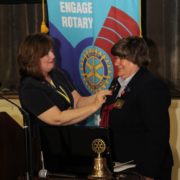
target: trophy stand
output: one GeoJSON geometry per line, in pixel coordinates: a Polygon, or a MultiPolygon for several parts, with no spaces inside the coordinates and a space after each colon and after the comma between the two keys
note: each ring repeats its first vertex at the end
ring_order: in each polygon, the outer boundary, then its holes
{"type": "Polygon", "coordinates": [[[106,158],[101,157],[101,154],[105,151],[106,147],[106,145],[104,141],[105,140],[99,139],[95,139],[94,141],[93,139],[92,145],[92,149],[96,154],[97,152],[97,156],[98,157],[94,158],[94,164],[92,174],[88,176],[88,179],[112,179],[112,174],[109,169],[108,170],[106,158]]]}

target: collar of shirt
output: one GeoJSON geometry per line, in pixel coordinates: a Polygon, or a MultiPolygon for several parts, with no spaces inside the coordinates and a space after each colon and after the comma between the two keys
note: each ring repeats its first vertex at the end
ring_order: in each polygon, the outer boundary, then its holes
{"type": "Polygon", "coordinates": [[[127,78],[126,79],[122,79],[120,76],[118,79],[119,84],[120,82],[121,87],[118,94],[118,97],[121,97],[123,92],[127,85],[136,73],[133,74],[127,78]]]}

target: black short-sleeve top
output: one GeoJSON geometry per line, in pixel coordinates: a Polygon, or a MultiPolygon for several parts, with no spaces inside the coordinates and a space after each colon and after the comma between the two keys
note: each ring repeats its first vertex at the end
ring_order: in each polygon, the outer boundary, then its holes
{"type": "Polygon", "coordinates": [[[73,107],[73,98],[71,92],[75,89],[73,85],[70,81],[65,73],[61,70],[57,69],[53,69],[50,74],[52,80],[55,86],[53,86],[49,83],[47,81],[38,79],[31,77],[26,77],[21,81],[19,95],[20,100],[22,107],[26,109],[29,112],[36,117],[50,108],[54,106],[56,106],[62,111],[67,109],[71,107],[73,107]],[[61,93],[63,93],[66,97],[67,95],[70,102],[67,101],[67,100],[61,93]],[[60,91],[63,89],[63,92],[60,91]]]}

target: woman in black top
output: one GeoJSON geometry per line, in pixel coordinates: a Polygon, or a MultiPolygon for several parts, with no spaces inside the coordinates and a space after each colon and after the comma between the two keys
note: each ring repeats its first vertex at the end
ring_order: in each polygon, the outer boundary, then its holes
{"type": "Polygon", "coordinates": [[[32,34],[26,37],[19,49],[18,57],[18,61],[20,69],[21,78],[19,95],[21,104],[23,108],[27,110],[31,115],[35,117],[42,122],[51,125],[68,125],[77,123],[83,120],[98,110],[105,101],[105,96],[112,93],[108,90],[102,90],[91,96],[86,97],[82,97],[76,90],[72,83],[68,79],[63,71],[55,68],[55,56],[53,50],[53,41],[50,36],[42,33],[35,33],[37,34],[32,34]]]}

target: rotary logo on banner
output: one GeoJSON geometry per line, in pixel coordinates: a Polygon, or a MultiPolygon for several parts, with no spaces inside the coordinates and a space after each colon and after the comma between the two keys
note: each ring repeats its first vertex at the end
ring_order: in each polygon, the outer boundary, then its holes
{"type": "MultiPolygon", "coordinates": [[[[55,39],[58,44],[56,51],[57,57],[57,62],[61,68],[68,72],[69,75],[77,89],[81,94],[88,95],[93,93],[101,89],[107,89],[116,73],[113,65],[111,53],[110,54],[111,48],[117,41],[123,37],[135,35],[140,36],[141,34],[141,0],[78,0],[71,1],[69,0],[47,0],[49,21],[50,35],[55,39]]],[[[98,125],[97,121],[97,118],[93,117],[86,121],[86,125],[98,125]]]]}

